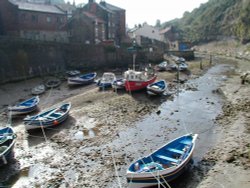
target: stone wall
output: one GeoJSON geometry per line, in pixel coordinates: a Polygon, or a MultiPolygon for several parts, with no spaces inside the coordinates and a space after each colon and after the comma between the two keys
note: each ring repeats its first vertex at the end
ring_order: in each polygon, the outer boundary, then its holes
{"type": "MultiPolygon", "coordinates": [[[[116,48],[112,46],[87,45],[75,44],[57,43],[26,40],[3,37],[0,40],[0,83],[20,80],[40,76],[59,74],[64,74],[66,70],[74,69],[78,69],[84,72],[99,70],[103,70],[121,68],[129,68],[132,64],[132,54],[125,49],[120,48],[116,48]]],[[[148,63],[147,53],[138,53],[136,61],[141,62],[148,63]]]]}

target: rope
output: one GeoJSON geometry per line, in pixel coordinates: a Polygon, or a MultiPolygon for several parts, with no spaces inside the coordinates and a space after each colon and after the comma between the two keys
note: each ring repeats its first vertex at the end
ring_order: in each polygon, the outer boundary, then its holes
{"type": "Polygon", "coordinates": [[[122,187],[118,173],[117,167],[115,161],[112,147],[110,147],[111,151],[112,159],[114,165],[115,171],[117,177],[118,183],[120,188],[122,188],[122,187]]]}
{"type": "MultiPolygon", "coordinates": [[[[171,187],[167,182],[163,176],[161,176],[161,177],[166,185],[168,186],[166,187],[160,180],[158,175],[158,177],[153,174],[153,172],[150,172],[153,177],[158,181],[158,187],[160,185],[164,187],[165,188],[171,188],[171,187]]],[[[136,149],[132,143],[133,150],[136,152],[134,153],[139,153],[135,151],[137,150],[136,149]]],[[[144,156],[141,156],[138,154],[137,158],[139,159],[143,157],[144,156]]],[[[142,159],[141,161],[145,166],[146,164],[142,159]]],[[[143,135],[139,137],[138,138],[144,137],[143,136],[143,135]]],[[[145,147],[144,145],[145,149],[147,149],[146,146],[145,147]]],[[[153,162],[153,159],[152,160],[153,162]]]]}

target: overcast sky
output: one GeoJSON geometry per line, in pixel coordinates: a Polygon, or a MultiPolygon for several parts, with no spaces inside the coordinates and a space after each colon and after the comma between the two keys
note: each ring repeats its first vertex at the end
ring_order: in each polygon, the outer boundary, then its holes
{"type": "MultiPolygon", "coordinates": [[[[134,27],[135,24],[141,24],[145,22],[146,22],[151,25],[155,25],[156,24],[156,20],[159,19],[162,23],[177,18],[181,18],[184,12],[187,11],[191,12],[194,8],[198,8],[199,7],[201,3],[205,3],[209,1],[207,0],[106,0],[107,3],[117,6],[126,10],[126,22],[129,27],[130,28],[134,27]]],[[[82,3],[86,3],[89,1],[87,0],[75,0],[76,4],[82,3]]],[[[65,0],[65,2],[73,2],[74,0],[65,0]]],[[[101,0],[95,0],[98,4],[101,0]]]]}

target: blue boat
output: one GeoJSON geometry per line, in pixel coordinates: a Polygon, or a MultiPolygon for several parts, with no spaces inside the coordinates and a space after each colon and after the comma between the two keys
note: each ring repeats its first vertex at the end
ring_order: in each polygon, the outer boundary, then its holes
{"type": "Polygon", "coordinates": [[[157,81],[153,83],[148,85],[147,88],[147,93],[150,95],[160,95],[164,93],[167,89],[167,82],[166,84],[165,80],[160,80],[158,81],[157,81]]]}
{"type": "Polygon", "coordinates": [[[19,103],[13,106],[8,107],[9,114],[14,115],[22,114],[26,114],[31,112],[37,109],[37,106],[40,101],[39,96],[34,96],[36,97],[33,97],[29,99],[19,103]]]}
{"type": "Polygon", "coordinates": [[[70,109],[71,107],[71,103],[66,103],[64,104],[63,104],[58,107],[56,107],[38,114],[34,116],[26,116],[28,117],[24,118],[24,122],[26,130],[36,129],[41,128],[45,128],[53,126],[56,126],[66,120],[69,114],[70,109]]]}
{"type": "Polygon", "coordinates": [[[88,84],[93,83],[95,78],[96,78],[97,74],[98,73],[92,72],[94,73],[90,73],[77,76],[73,77],[68,77],[68,85],[72,85],[70,86],[77,85],[84,85],[88,84]]]}
{"type": "Polygon", "coordinates": [[[99,88],[100,89],[111,88],[113,83],[116,79],[116,77],[114,73],[109,72],[105,72],[102,77],[98,82],[97,84],[99,88]]]}
{"type": "Polygon", "coordinates": [[[16,135],[11,127],[0,128],[0,164],[1,166],[7,164],[10,159],[11,159],[14,146],[15,145],[15,141],[16,135]]]}
{"type": "Polygon", "coordinates": [[[127,171],[127,180],[129,187],[145,187],[154,186],[166,183],[175,179],[185,170],[187,165],[190,161],[195,147],[195,142],[197,138],[198,134],[188,134],[177,138],[171,141],[165,145],[155,151],[149,155],[141,158],[132,163],[129,167],[127,171]]]}

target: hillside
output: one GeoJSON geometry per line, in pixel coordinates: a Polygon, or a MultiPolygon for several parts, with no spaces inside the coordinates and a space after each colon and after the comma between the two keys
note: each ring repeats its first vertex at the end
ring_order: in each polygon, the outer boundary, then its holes
{"type": "Polygon", "coordinates": [[[185,12],[181,19],[177,19],[167,22],[161,25],[164,27],[171,25],[175,26],[176,31],[180,33],[180,38],[194,42],[206,42],[227,37],[235,37],[241,41],[242,43],[246,43],[250,41],[250,0],[210,0],[208,2],[195,9],[191,12],[185,12]]]}

